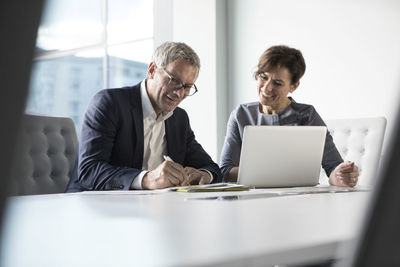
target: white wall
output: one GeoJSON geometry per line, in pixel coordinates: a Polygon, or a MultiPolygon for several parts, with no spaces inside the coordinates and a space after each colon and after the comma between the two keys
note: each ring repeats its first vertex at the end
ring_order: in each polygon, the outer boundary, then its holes
{"type": "Polygon", "coordinates": [[[201,68],[198,80],[196,82],[199,92],[193,96],[187,98],[179,105],[188,112],[192,128],[194,131],[197,140],[217,163],[219,160],[219,152],[218,148],[222,146],[223,136],[217,133],[224,131],[226,122],[227,103],[226,94],[226,79],[227,71],[225,62],[227,53],[225,44],[226,36],[226,4],[224,0],[173,0],[172,16],[173,18],[173,28],[172,33],[174,41],[184,42],[191,46],[199,55],[201,62],[201,68]]]}
{"type": "Polygon", "coordinates": [[[173,11],[172,13],[173,5],[173,0],[153,0],[153,6],[154,22],[153,26],[154,34],[154,49],[163,43],[167,41],[171,41],[173,36],[173,11]]]}
{"type": "Polygon", "coordinates": [[[228,106],[230,110],[240,103],[257,100],[255,82],[252,76],[261,53],[271,45],[284,44],[300,49],[306,61],[307,69],[299,87],[292,97],[298,102],[313,104],[324,119],[356,117],[385,116],[388,120],[388,131],[392,128],[392,123],[399,98],[400,80],[400,1],[392,0],[282,0],[278,1],[268,0],[229,0],[228,4],[229,46],[229,99],[228,106]]]}
{"type": "Polygon", "coordinates": [[[284,44],[298,48],[302,51],[306,61],[307,69],[300,86],[293,96],[297,101],[314,105],[324,119],[384,116],[388,119],[387,132],[391,130],[399,97],[400,79],[400,1],[396,0],[205,0],[167,0],[172,4],[172,8],[163,8],[160,12],[170,12],[171,22],[166,22],[161,26],[172,25],[172,30],[167,30],[168,34],[155,43],[161,43],[168,35],[175,41],[184,41],[194,48],[201,58],[202,66],[198,81],[199,93],[191,99],[187,99],[180,105],[188,111],[197,139],[216,161],[218,161],[229,113],[237,104],[256,100],[256,85],[252,75],[262,52],[271,45],[284,44]]]}

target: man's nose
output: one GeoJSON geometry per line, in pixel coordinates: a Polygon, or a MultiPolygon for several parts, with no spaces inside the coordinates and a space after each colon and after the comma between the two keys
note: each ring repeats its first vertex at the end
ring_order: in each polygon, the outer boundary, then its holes
{"type": "Polygon", "coordinates": [[[185,91],[183,87],[177,90],[174,90],[174,94],[178,96],[177,97],[181,98],[180,99],[184,97],[185,91]]]}

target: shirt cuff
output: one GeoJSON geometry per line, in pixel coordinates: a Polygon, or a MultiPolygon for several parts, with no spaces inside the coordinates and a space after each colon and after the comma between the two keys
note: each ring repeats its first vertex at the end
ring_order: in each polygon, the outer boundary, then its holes
{"type": "Polygon", "coordinates": [[[143,178],[148,171],[146,170],[144,170],[135,177],[130,187],[130,189],[134,189],[139,190],[143,189],[142,186],[142,182],[143,178]]]}
{"type": "Polygon", "coordinates": [[[205,171],[210,175],[211,179],[209,183],[211,184],[213,180],[213,176],[211,172],[205,169],[200,169],[198,170],[205,171]]]}

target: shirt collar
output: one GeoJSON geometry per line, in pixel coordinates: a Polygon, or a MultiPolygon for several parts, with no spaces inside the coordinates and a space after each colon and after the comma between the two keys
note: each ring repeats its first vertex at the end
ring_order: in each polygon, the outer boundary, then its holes
{"type": "Polygon", "coordinates": [[[288,96],[288,98],[291,102],[289,106],[275,114],[266,114],[260,111],[261,107],[261,105],[262,104],[258,103],[258,107],[257,109],[259,118],[260,117],[266,117],[270,116],[277,117],[283,116],[283,114],[297,112],[295,109],[294,111],[293,104],[297,104],[295,100],[292,97],[288,96]]]}
{"type": "MultiPolygon", "coordinates": [[[[141,82],[140,87],[141,96],[142,104],[143,117],[144,119],[150,116],[156,119],[156,114],[148,96],[146,88],[146,79],[141,82]]],[[[172,117],[173,111],[169,111],[171,112],[162,112],[161,115],[163,120],[167,120],[171,115],[172,117]]]]}

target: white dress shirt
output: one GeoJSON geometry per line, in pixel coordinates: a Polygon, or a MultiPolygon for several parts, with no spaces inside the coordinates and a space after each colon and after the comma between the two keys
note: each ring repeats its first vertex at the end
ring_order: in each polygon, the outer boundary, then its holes
{"type": "Polygon", "coordinates": [[[173,111],[167,113],[163,112],[158,118],[151,103],[146,90],[146,80],[143,80],[140,87],[143,116],[144,143],[144,147],[142,171],[134,180],[131,187],[133,189],[142,189],[141,183],[144,176],[148,171],[154,169],[164,161],[163,156],[168,154],[167,153],[165,131],[165,125],[164,121],[170,117],[173,113],[173,111]]]}
{"type": "MultiPolygon", "coordinates": [[[[142,189],[142,179],[148,171],[154,169],[164,161],[163,155],[167,155],[167,143],[165,133],[165,125],[164,121],[173,115],[173,111],[167,113],[163,111],[158,118],[151,103],[146,90],[146,80],[142,80],[140,88],[142,105],[143,117],[144,143],[144,150],[143,157],[142,172],[132,181],[131,189],[142,189]]],[[[210,176],[212,183],[213,177],[210,171],[203,169],[200,170],[206,171],[210,176]]]]}

